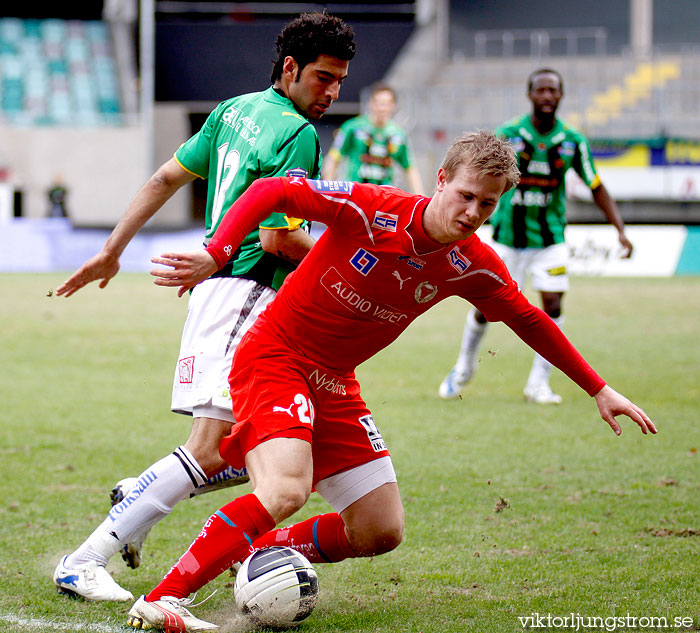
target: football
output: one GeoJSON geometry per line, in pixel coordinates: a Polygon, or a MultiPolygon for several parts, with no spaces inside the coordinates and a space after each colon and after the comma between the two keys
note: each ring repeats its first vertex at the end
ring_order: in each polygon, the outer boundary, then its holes
{"type": "Polygon", "coordinates": [[[279,628],[287,628],[297,625],[310,615],[317,602],[319,590],[317,573],[310,562],[301,554],[289,547],[275,546],[255,552],[244,561],[237,573],[234,585],[234,594],[236,605],[258,625],[279,628]]]}

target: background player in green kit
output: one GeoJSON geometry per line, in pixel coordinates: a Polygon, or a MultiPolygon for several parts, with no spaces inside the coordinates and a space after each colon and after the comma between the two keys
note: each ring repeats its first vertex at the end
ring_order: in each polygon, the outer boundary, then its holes
{"type": "MultiPolygon", "coordinates": [[[[543,309],[560,328],[563,324],[562,299],[569,286],[567,272],[568,251],[564,242],[565,216],[565,173],[572,168],[592,191],[593,200],[617,230],[624,257],[630,257],[633,249],[624,232],[624,224],[617,207],[596,172],[588,142],[583,135],[555,116],[563,91],[563,80],[557,71],[539,68],[528,77],[528,97],[532,105],[532,113],[522,115],[497,128],[496,134],[509,140],[516,148],[521,176],[519,185],[502,196],[492,218],[494,247],[522,289],[529,274],[534,289],[541,293],[543,309]]],[[[456,364],[440,385],[440,397],[447,399],[456,398],[475,372],[479,348],[487,326],[486,318],[474,308],[468,313],[459,356],[456,364]]],[[[542,404],[559,404],[562,397],[552,392],[549,382],[552,365],[537,353],[524,392],[526,400],[542,404]]]]}
{"type": "Polygon", "coordinates": [[[324,161],[323,178],[335,181],[340,163],[344,159],[348,160],[344,180],[375,184],[393,184],[393,162],[397,163],[404,169],[409,190],[414,193],[423,195],[423,187],[420,175],[413,162],[406,133],[395,123],[391,120],[396,108],[396,97],[392,88],[385,84],[374,84],[371,89],[368,116],[364,115],[348,120],[338,129],[328,157],[324,161]]]}
{"type": "MultiPolygon", "coordinates": [[[[130,567],[139,565],[141,545],[151,527],[197,489],[213,486],[207,481],[227,467],[219,454],[219,443],[234,423],[227,381],[234,351],[243,334],[272,299],[292,264],[299,263],[314,242],[301,227],[302,222],[270,209],[270,216],[242,242],[225,267],[192,292],[175,375],[172,410],[193,416],[193,427],[186,444],[147,468],[139,477],[120,481],[115,489],[122,500],[113,506],[105,520],[76,551],[60,560],[53,577],[59,591],[73,592],[91,600],[133,600],[133,595],[118,585],[105,569],[108,559],[121,549],[130,567]]],[[[205,244],[233,202],[258,178],[291,174],[318,177],[321,159],[319,139],[309,119],[319,119],[337,97],[355,50],[353,30],[340,19],[326,14],[303,14],[285,26],[276,39],[277,59],[273,67],[270,89],[226,100],[211,113],[201,130],[178,149],[173,158],[158,169],[134,198],[100,253],[92,257],[56,291],[68,297],[91,281],[99,280],[102,289],[119,270],[119,257],[133,236],[178,188],[198,177],[208,179],[205,244]]],[[[227,480],[241,483],[241,471],[230,472],[227,480]]]]}

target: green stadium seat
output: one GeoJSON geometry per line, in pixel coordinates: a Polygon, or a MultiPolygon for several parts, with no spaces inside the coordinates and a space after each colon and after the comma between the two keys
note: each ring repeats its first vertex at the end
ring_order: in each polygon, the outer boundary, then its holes
{"type": "Polygon", "coordinates": [[[122,123],[117,71],[111,48],[110,32],[104,22],[51,19],[40,20],[34,19],[0,18],[0,116],[18,125],[47,125],[64,124],[89,126],[118,124],[122,123]]]}

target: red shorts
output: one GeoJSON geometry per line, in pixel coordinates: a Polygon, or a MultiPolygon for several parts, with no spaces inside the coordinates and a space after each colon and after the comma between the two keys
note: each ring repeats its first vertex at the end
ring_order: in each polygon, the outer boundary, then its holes
{"type": "Polygon", "coordinates": [[[220,455],[233,467],[243,467],[246,453],[272,437],[300,438],[312,444],[313,468],[313,483],[335,474],[389,455],[384,440],[375,425],[370,412],[360,394],[360,386],[353,373],[339,376],[295,353],[273,336],[248,331],[237,348],[229,377],[234,415],[237,422],[233,426],[230,434],[220,442],[220,455]]]}

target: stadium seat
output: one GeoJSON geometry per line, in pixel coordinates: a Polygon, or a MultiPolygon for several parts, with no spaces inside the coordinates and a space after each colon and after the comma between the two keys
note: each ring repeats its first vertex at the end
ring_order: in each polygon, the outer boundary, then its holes
{"type": "Polygon", "coordinates": [[[0,18],[0,117],[12,123],[25,125],[30,124],[111,125],[121,123],[121,108],[118,78],[109,31],[105,22],[50,19],[43,20],[10,18],[0,18]]]}

